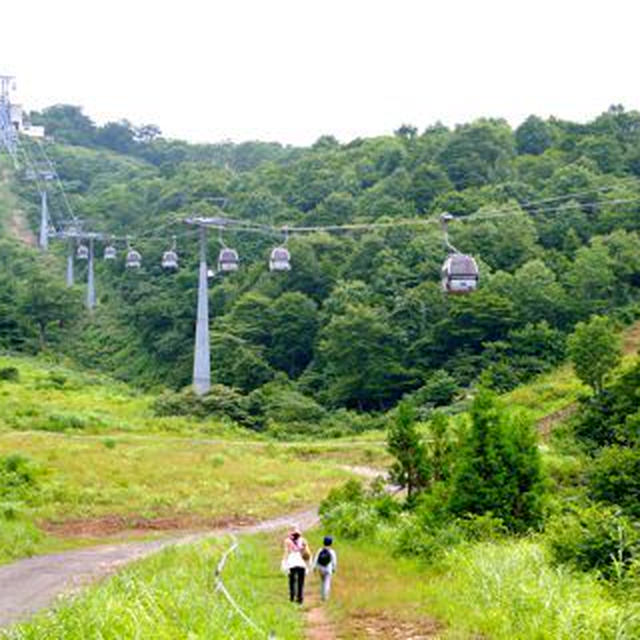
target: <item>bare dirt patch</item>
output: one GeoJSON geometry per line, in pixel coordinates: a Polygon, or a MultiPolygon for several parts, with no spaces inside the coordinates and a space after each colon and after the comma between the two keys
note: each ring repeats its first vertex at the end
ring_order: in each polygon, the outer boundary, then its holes
{"type": "Polygon", "coordinates": [[[32,231],[28,227],[24,215],[22,211],[16,210],[12,214],[8,222],[10,236],[11,235],[15,237],[28,246],[35,247],[37,244],[36,238],[32,231]]]}
{"type": "Polygon", "coordinates": [[[145,535],[151,532],[194,531],[213,530],[248,526],[256,523],[256,519],[251,517],[236,515],[219,518],[209,518],[193,515],[174,515],[165,517],[151,518],[135,515],[115,515],[115,514],[92,518],[67,520],[59,522],[49,521],[43,522],[39,525],[46,533],[62,538],[85,537],[95,538],[108,537],[119,534],[124,534],[128,536],[145,535]]]}
{"type": "Polygon", "coordinates": [[[537,426],[538,432],[544,441],[547,441],[554,427],[558,424],[564,421],[576,413],[578,409],[577,403],[572,403],[572,404],[557,410],[546,416],[538,421],[537,426]]]}
{"type": "Polygon", "coordinates": [[[623,350],[625,354],[633,354],[637,353],[640,347],[640,322],[634,324],[631,328],[626,331],[624,335],[623,350]]]}
{"type": "Polygon", "coordinates": [[[410,620],[399,618],[383,613],[360,612],[350,618],[346,627],[353,638],[377,638],[391,640],[435,640],[441,637],[443,626],[434,619],[426,617],[410,620]]]}

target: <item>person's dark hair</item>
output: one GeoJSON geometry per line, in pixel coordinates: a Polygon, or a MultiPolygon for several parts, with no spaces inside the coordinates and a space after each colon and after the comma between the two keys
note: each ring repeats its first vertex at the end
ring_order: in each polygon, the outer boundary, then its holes
{"type": "Polygon", "coordinates": [[[324,547],[325,546],[329,546],[332,544],[333,540],[334,539],[330,536],[325,536],[323,540],[324,547]]]}

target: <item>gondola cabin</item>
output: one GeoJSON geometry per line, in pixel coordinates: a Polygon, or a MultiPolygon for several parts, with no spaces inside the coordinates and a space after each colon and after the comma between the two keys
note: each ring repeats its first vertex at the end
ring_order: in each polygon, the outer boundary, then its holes
{"type": "Polygon", "coordinates": [[[284,247],[276,247],[271,251],[269,263],[269,267],[270,271],[288,271],[291,269],[290,260],[290,252],[284,247]]]}
{"type": "Polygon", "coordinates": [[[467,294],[476,290],[479,278],[479,270],[475,259],[471,256],[458,253],[451,253],[442,266],[442,288],[445,293],[452,294],[467,294]]]}
{"type": "Polygon", "coordinates": [[[140,268],[141,264],[141,254],[134,249],[130,249],[127,253],[126,260],[126,267],[135,269],[140,268]]]}
{"type": "Polygon", "coordinates": [[[163,253],[162,260],[161,264],[163,268],[168,269],[178,269],[178,257],[176,251],[170,250],[163,253]]]}
{"type": "Polygon", "coordinates": [[[112,246],[106,246],[104,250],[104,256],[103,256],[105,260],[115,260],[116,258],[116,249],[112,246]]]}
{"type": "Polygon", "coordinates": [[[76,255],[77,259],[83,260],[87,260],[89,257],[89,250],[86,245],[80,244],[77,249],[76,255]]]}
{"type": "Polygon", "coordinates": [[[238,270],[239,259],[238,254],[234,249],[224,247],[220,252],[218,258],[218,271],[225,272],[230,272],[238,270]]]}

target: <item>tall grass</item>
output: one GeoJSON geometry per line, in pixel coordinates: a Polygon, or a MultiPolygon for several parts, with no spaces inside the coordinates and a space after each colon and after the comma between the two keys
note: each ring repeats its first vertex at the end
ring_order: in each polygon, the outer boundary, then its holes
{"type": "MultiPolygon", "coordinates": [[[[119,640],[137,638],[160,640],[190,639],[215,640],[266,638],[248,626],[215,589],[212,571],[229,541],[215,540],[187,546],[169,548],[130,567],[80,596],[62,602],[51,612],[38,615],[33,621],[14,627],[0,636],[6,640],[55,639],[76,640],[94,638],[119,640]]],[[[224,572],[225,585],[234,598],[259,628],[267,632],[275,632],[277,639],[288,640],[301,637],[301,613],[286,597],[284,577],[277,571],[279,559],[263,539],[242,538],[237,554],[229,557],[224,572]]]]}
{"type": "Polygon", "coordinates": [[[540,545],[530,540],[466,544],[454,547],[434,565],[428,565],[418,556],[391,557],[389,549],[366,540],[355,543],[336,540],[334,546],[339,556],[339,569],[329,607],[339,629],[340,637],[351,638],[350,619],[365,614],[374,620],[379,614],[398,622],[436,619],[442,627],[440,638],[447,639],[490,638],[494,640],[629,640],[640,637],[640,605],[618,599],[592,575],[573,572],[565,568],[551,566],[540,545]]]}
{"type": "Polygon", "coordinates": [[[0,513],[0,564],[2,564],[21,557],[32,555],[39,549],[44,537],[43,533],[31,522],[23,517],[8,517],[0,513]]]}
{"type": "Polygon", "coordinates": [[[629,639],[640,637],[640,606],[616,601],[603,584],[592,575],[575,573],[565,568],[550,566],[541,547],[532,541],[522,540],[503,543],[485,543],[455,548],[447,554],[441,565],[439,575],[426,579],[425,594],[430,609],[457,629],[484,634],[495,640],[534,639],[545,640],[629,639]]]}

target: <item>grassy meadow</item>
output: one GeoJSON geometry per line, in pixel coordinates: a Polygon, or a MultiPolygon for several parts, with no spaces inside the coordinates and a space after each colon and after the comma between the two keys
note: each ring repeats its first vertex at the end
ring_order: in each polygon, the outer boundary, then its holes
{"type": "Polygon", "coordinates": [[[155,535],[171,529],[202,529],[228,522],[249,522],[294,511],[319,503],[329,489],[350,477],[346,465],[385,467],[388,458],[378,433],[377,438],[288,443],[270,441],[259,434],[218,419],[199,420],[188,417],[155,417],[151,408],[155,395],[140,393],[107,377],[78,371],[56,363],[28,357],[1,356],[0,370],[17,369],[17,379],[0,379],[0,460],[17,454],[28,461],[35,488],[18,502],[10,496],[0,501],[0,563],[30,554],[96,543],[108,537],[155,535]]]}

